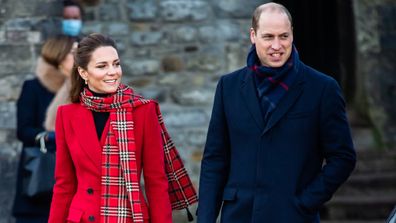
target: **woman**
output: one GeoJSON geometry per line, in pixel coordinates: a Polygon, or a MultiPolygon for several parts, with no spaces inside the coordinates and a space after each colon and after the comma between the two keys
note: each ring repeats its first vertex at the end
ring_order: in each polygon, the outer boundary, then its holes
{"type": "MultiPolygon", "coordinates": [[[[116,46],[113,40],[100,34],[91,34],[80,41],[75,57],[75,65],[72,73],[71,104],[59,107],[56,122],[56,139],[57,147],[55,176],[56,180],[50,214],[49,222],[123,222],[168,223],[172,222],[171,208],[184,201],[174,200],[168,190],[168,153],[164,154],[164,143],[169,147],[173,147],[163,126],[159,121],[159,111],[156,103],[136,95],[130,87],[121,84],[122,71],[116,46]],[[140,185],[141,171],[144,175],[145,193],[144,197],[140,185]]],[[[184,188],[172,189],[179,191],[189,188],[187,203],[192,203],[196,201],[196,196],[188,177],[185,173],[184,178],[190,183],[184,188]]],[[[171,182],[169,187],[173,187],[171,182]]]]}
{"type": "MultiPolygon", "coordinates": [[[[41,55],[37,63],[36,72],[36,77],[31,80],[26,80],[23,85],[21,93],[17,103],[17,137],[23,144],[20,160],[23,160],[25,152],[24,148],[36,145],[39,136],[45,137],[46,141],[46,145],[48,149],[55,149],[55,136],[53,124],[44,128],[44,123],[54,123],[55,116],[46,116],[47,109],[51,103],[54,103],[54,97],[59,98],[59,89],[64,88],[65,79],[70,75],[73,64],[73,57],[72,53],[73,49],[76,45],[71,37],[63,36],[57,36],[47,40],[44,44],[41,51],[41,55]]],[[[21,161],[18,168],[16,193],[13,208],[13,214],[16,219],[16,223],[33,223],[38,222],[42,223],[48,221],[48,217],[51,199],[51,193],[44,197],[38,198],[30,198],[22,193],[23,178],[26,174],[21,161]]],[[[68,101],[57,100],[59,105],[68,101]]]]}

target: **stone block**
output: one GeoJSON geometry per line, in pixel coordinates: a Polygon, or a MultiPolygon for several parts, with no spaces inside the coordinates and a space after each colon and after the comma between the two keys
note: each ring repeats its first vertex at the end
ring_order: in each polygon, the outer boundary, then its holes
{"type": "Polygon", "coordinates": [[[4,44],[6,40],[5,33],[5,31],[1,30],[0,31],[0,44],[4,44]]]}
{"type": "Polygon", "coordinates": [[[122,13],[120,13],[120,11],[119,4],[100,4],[99,7],[99,20],[104,21],[121,21],[122,19],[121,17],[122,13]]]}
{"type": "Polygon", "coordinates": [[[155,45],[160,43],[163,37],[163,33],[160,31],[136,31],[131,33],[131,43],[134,45],[138,46],[142,46],[155,45]]]}
{"type": "Polygon", "coordinates": [[[225,48],[226,66],[226,70],[229,72],[233,71],[242,67],[246,65],[246,59],[248,51],[250,47],[250,45],[248,44],[228,43],[225,48]]]}
{"type": "MultiPolygon", "coordinates": [[[[189,146],[191,147],[202,148],[198,150],[201,151],[206,141],[207,128],[208,127],[204,126],[203,127],[195,128],[191,128],[177,129],[174,131],[172,131],[172,138],[177,145],[180,145],[180,147],[189,146]]],[[[195,154],[194,155],[195,151],[190,151],[191,156],[190,158],[195,160],[196,161],[199,159],[195,156],[199,156],[199,154],[195,154]]]]}
{"type": "Polygon", "coordinates": [[[1,23],[3,23],[2,21],[9,18],[11,13],[10,7],[10,3],[2,2],[1,1],[0,16],[0,25],[4,25],[1,23]]]}
{"type": "Polygon", "coordinates": [[[187,58],[186,64],[186,68],[190,70],[199,71],[215,72],[216,71],[221,70],[221,68],[224,63],[224,58],[220,55],[223,55],[222,50],[217,52],[219,53],[206,52],[202,52],[192,55],[187,58]]]}
{"type": "Polygon", "coordinates": [[[20,75],[11,75],[3,77],[0,80],[0,101],[15,101],[19,98],[22,83],[20,75]]]}
{"type": "Polygon", "coordinates": [[[207,19],[211,17],[212,12],[210,7],[207,2],[203,1],[194,1],[172,0],[166,1],[161,1],[160,6],[160,14],[162,19],[166,21],[176,22],[197,21],[202,21],[207,19]]]}
{"type": "Polygon", "coordinates": [[[144,60],[134,59],[136,60],[131,60],[127,62],[123,63],[124,68],[125,66],[128,67],[128,74],[131,75],[137,76],[138,75],[155,74],[159,72],[160,68],[160,62],[156,60],[152,60],[146,59],[148,60],[144,60]]]}
{"type": "Polygon", "coordinates": [[[82,33],[86,34],[93,33],[102,33],[104,28],[104,23],[97,21],[86,21],[83,26],[82,33]]]}
{"type": "Polygon", "coordinates": [[[149,99],[153,99],[160,103],[164,102],[166,99],[167,95],[164,89],[163,89],[156,87],[149,87],[151,88],[146,88],[139,90],[139,94],[141,94],[144,98],[149,99]]]}
{"type": "Polygon", "coordinates": [[[212,104],[213,102],[213,90],[206,89],[202,88],[190,88],[192,87],[185,89],[179,89],[175,91],[172,92],[172,97],[176,103],[180,104],[181,105],[205,105],[212,104]]]}
{"type": "Polygon", "coordinates": [[[10,45],[0,44],[0,52],[2,52],[0,55],[0,77],[12,73],[19,73],[28,72],[32,69],[32,65],[36,62],[31,60],[32,58],[31,50],[29,45],[10,45]]]}
{"type": "Polygon", "coordinates": [[[8,102],[0,101],[0,126],[2,126],[2,129],[16,129],[16,106],[15,102],[8,102]]]}
{"type": "MultiPolygon", "coordinates": [[[[45,0],[47,1],[42,1],[42,2],[35,5],[35,11],[31,14],[36,15],[45,15],[45,17],[62,17],[63,11],[63,5],[62,1],[56,0],[45,0]]],[[[29,1],[32,2],[34,1],[29,1]]]]}
{"type": "Polygon", "coordinates": [[[19,17],[24,17],[33,16],[36,11],[36,6],[43,2],[38,1],[24,0],[21,0],[17,1],[13,1],[13,5],[11,7],[12,14],[14,18],[19,17]]]}
{"type": "Polygon", "coordinates": [[[184,63],[181,57],[176,55],[168,55],[170,56],[165,56],[162,60],[162,67],[165,72],[177,72],[182,70],[184,66],[184,63]]]}
{"type": "Polygon", "coordinates": [[[186,82],[187,78],[186,74],[184,73],[167,73],[159,77],[158,78],[158,83],[165,86],[172,86],[177,87],[175,86],[180,86],[186,82]]]}
{"type": "Polygon", "coordinates": [[[128,35],[130,32],[129,27],[127,23],[118,22],[114,22],[112,23],[111,23],[107,26],[108,30],[107,34],[113,37],[114,36],[121,36],[128,35]]]}
{"type": "Polygon", "coordinates": [[[135,89],[136,88],[142,88],[150,86],[154,81],[153,80],[153,76],[137,76],[127,79],[129,80],[125,82],[129,84],[128,85],[135,89]]]}
{"type": "Polygon", "coordinates": [[[157,5],[152,1],[138,1],[140,2],[135,2],[127,4],[128,12],[130,21],[134,22],[137,21],[152,21],[156,19],[157,15],[157,10],[158,12],[157,5]]]}
{"type": "Polygon", "coordinates": [[[29,31],[34,25],[38,23],[38,20],[35,18],[12,18],[14,19],[9,19],[5,24],[5,29],[8,31],[29,31]]]}
{"type": "Polygon", "coordinates": [[[213,6],[215,11],[213,12],[217,15],[222,18],[226,17],[229,18],[251,18],[253,12],[256,7],[262,4],[267,3],[272,1],[268,0],[252,0],[248,1],[234,0],[219,0],[217,1],[212,1],[213,6]]]}
{"type": "Polygon", "coordinates": [[[173,42],[177,43],[181,43],[192,42],[196,41],[197,39],[198,30],[194,27],[189,25],[188,26],[184,25],[180,26],[179,26],[174,29],[169,30],[169,33],[172,37],[173,42]]]}
{"type": "MultiPolygon", "coordinates": [[[[15,62],[1,62],[0,60],[0,78],[4,76],[11,75],[13,75],[23,73],[31,72],[34,66],[34,62],[33,64],[32,61],[19,61],[19,60],[15,62]]],[[[1,50],[1,46],[0,48],[1,50]]]]}
{"type": "Polygon", "coordinates": [[[37,44],[41,43],[41,32],[35,31],[30,31],[32,32],[28,32],[27,39],[28,42],[32,44],[37,44]]]}
{"type": "Polygon", "coordinates": [[[32,30],[37,31],[41,33],[42,40],[46,40],[49,37],[58,35],[62,33],[61,27],[62,27],[61,23],[61,19],[58,17],[49,17],[51,18],[46,18],[38,20],[37,22],[33,24],[32,30]]]}
{"type": "Polygon", "coordinates": [[[167,126],[175,128],[188,127],[192,127],[205,126],[208,122],[209,118],[206,114],[204,110],[199,108],[189,108],[183,107],[182,109],[178,109],[161,105],[161,107],[166,125],[167,126]]]}

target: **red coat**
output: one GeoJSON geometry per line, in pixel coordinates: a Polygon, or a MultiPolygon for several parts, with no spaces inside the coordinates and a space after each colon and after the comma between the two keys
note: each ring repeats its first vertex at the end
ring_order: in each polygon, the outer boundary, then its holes
{"type": "MultiPolygon", "coordinates": [[[[101,156],[101,149],[110,123],[107,123],[100,142],[97,138],[92,112],[79,104],[71,104],[59,107],[56,122],[56,144],[57,148],[55,173],[56,183],[54,188],[49,220],[50,223],[77,222],[100,222],[101,156]]],[[[164,155],[159,125],[154,103],[150,103],[133,109],[134,127],[138,170],[140,176],[142,169],[142,163],[144,163],[144,174],[145,193],[147,197],[147,203],[141,192],[142,208],[145,222],[156,223],[172,223],[172,213],[168,193],[168,183],[164,167],[164,155]]]]}

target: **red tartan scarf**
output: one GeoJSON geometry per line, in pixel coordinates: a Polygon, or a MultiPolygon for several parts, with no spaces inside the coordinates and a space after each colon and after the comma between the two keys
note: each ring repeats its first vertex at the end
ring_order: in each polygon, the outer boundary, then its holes
{"type": "MultiPolygon", "coordinates": [[[[101,210],[102,222],[117,222],[122,223],[135,222],[143,222],[143,217],[140,198],[140,177],[137,172],[136,151],[134,139],[133,109],[141,105],[153,102],[135,94],[131,88],[121,84],[118,89],[117,92],[107,97],[95,97],[88,89],[84,89],[80,96],[81,104],[91,110],[99,112],[109,112],[110,125],[102,152],[102,171],[101,210]]],[[[186,208],[197,201],[197,195],[181,159],[165,127],[158,104],[156,108],[159,122],[161,127],[165,158],[165,166],[169,184],[168,192],[170,197],[172,209],[181,209],[186,208]]]]}

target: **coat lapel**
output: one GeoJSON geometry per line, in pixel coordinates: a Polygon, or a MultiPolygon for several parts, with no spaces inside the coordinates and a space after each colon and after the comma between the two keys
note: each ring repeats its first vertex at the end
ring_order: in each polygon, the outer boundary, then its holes
{"type": "Polygon", "coordinates": [[[89,160],[91,160],[97,168],[101,171],[101,146],[98,139],[96,134],[95,125],[91,111],[81,106],[79,110],[75,112],[75,114],[72,120],[72,127],[79,143],[81,147],[87,156],[89,160]]]}
{"type": "Polygon", "coordinates": [[[243,98],[250,113],[261,131],[264,129],[264,122],[262,113],[260,108],[259,101],[257,97],[256,91],[252,76],[253,75],[252,71],[248,69],[248,71],[247,71],[242,79],[241,86],[241,93],[243,98]]]}
{"type": "Polygon", "coordinates": [[[264,130],[262,134],[264,134],[270,130],[287,112],[292,106],[301,94],[303,91],[303,84],[304,82],[302,72],[300,71],[297,75],[296,79],[294,83],[290,88],[289,90],[283,97],[271,115],[264,130]]]}

